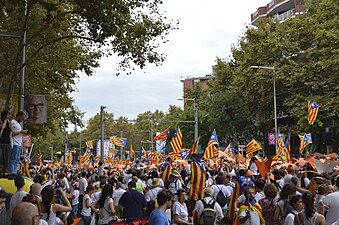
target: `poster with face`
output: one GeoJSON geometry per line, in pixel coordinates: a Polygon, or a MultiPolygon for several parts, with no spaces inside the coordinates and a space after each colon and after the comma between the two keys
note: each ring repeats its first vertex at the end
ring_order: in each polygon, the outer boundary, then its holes
{"type": "Polygon", "coordinates": [[[25,97],[25,110],[27,113],[27,117],[25,121],[25,123],[32,124],[42,124],[47,123],[47,99],[45,95],[31,95],[25,97]]]}
{"type": "Polygon", "coordinates": [[[276,140],[275,139],[275,133],[273,132],[269,132],[268,135],[268,144],[271,145],[275,145],[276,140]]]}

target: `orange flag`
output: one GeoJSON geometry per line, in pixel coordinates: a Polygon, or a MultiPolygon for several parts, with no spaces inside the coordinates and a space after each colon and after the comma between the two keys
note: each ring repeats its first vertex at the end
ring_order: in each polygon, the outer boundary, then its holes
{"type": "Polygon", "coordinates": [[[268,179],[267,178],[267,173],[271,172],[270,171],[271,166],[273,158],[272,156],[271,158],[264,162],[261,162],[257,160],[255,160],[255,163],[258,168],[259,172],[264,180],[268,179]]]}

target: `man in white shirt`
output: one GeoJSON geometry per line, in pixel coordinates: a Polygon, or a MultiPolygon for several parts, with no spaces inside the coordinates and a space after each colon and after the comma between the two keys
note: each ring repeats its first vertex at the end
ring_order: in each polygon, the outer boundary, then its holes
{"type": "Polygon", "coordinates": [[[23,177],[19,176],[17,176],[14,181],[15,185],[16,189],[17,187],[17,192],[11,197],[10,204],[10,215],[12,215],[13,210],[22,200],[28,193],[23,190],[25,185],[25,182],[23,177]]]}
{"type": "Polygon", "coordinates": [[[22,142],[23,134],[27,134],[28,130],[22,130],[22,128],[21,124],[24,120],[25,113],[20,111],[16,114],[16,117],[11,121],[12,137],[13,146],[10,159],[10,163],[9,172],[15,174],[17,174],[17,172],[19,168],[20,157],[22,150],[22,142]]]}
{"type": "Polygon", "coordinates": [[[336,222],[339,218],[339,177],[337,177],[336,180],[336,191],[330,194],[329,194],[324,198],[322,202],[325,206],[326,209],[328,209],[326,216],[326,224],[332,224],[336,222]]]}
{"type": "Polygon", "coordinates": [[[79,206],[78,213],[80,214],[81,211],[83,207],[83,198],[86,193],[86,189],[88,185],[88,183],[86,177],[87,174],[86,171],[82,171],[81,175],[81,179],[79,181],[79,206]]]}
{"type": "MultiPolygon", "coordinates": [[[[222,210],[220,206],[213,198],[214,193],[212,189],[213,188],[205,188],[203,192],[204,198],[201,200],[197,201],[194,208],[194,212],[195,210],[197,214],[196,220],[197,218],[199,220],[204,209],[204,205],[202,201],[202,200],[206,203],[209,204],[214,203],[214,208],[213,208],[216,213],[216,217],[217,221],[219,221],[224,217],[223,214],[222,210]]],[[[196,222],[198,222],[197,220],[196,222]]]]}

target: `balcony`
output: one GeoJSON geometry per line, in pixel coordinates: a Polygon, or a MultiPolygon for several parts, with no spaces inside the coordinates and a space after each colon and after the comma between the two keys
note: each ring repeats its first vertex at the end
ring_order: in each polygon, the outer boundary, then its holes
{"type": "Polygon", "coordinates": [[[251,22],[253,26],[259,18],[265,18],[267,13],[267,7],[265,6],[263,7],[259,7],[257,11],[255,13],[251,14],[251,22]]]}
{"type": "Polygon", "coordinates": [[[274,15],[273,18],[273,19],[277,19],[278,21],[283,22],[287,19],[295,16],[296,14],[295,9],[290,9],[292,10],[289,10],[283,13],[274,15]]]}

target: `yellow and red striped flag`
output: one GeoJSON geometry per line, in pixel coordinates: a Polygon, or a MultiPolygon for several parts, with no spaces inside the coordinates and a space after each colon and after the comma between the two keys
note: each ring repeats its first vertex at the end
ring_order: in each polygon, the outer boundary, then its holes
{"type": "Polygon", "coordinates": [[[43,166],[42,155],[41,150],[39,150],[38,157],[39,161],[39,165],[40,167],[43,166]]]}
{"type": "Polygon", "coordinates": [[[170,127],[169,127],[167,128],[163,131],[163,132],[156,136],[154,138],[155,141],[159,141],[167,139],[168,135],[170,130],[169,131],[170,127]]]}
{"type": "Polygon", "coordinates": [[[133,148],[131,144],[129,153],[132,158],[135,154],[135,150],[134,152],[133,148]]]}
{"type": "Polygon", "coordinates": [[[90,141],[86,141],[85,143],[87,147],[87,148],[94,149],[93,142],[93,140],[88,140],[90,141]]]}
{"type": "Polygon", "coordinates": [[[189,199],[197,201],[202,199],[203,197],[203,190],[205,189],[206,183],[206,171],[203,163],[200,162],[200,160],[193,160],[191,164],[191,184],[189,192],[189,199]]]}
{"type": "Polygon", "coordinates": [[[161,168],[162,172],[162,176],[161,176],[164,183],[168,180],[172,169],[172,166],[170,162],[168,161],[166,161],[162,166],[161,168]]]}
{"type": "Polygon", "coordinates": [[[172,140],[170,142],[172,149],[174,153],[179,153],[181,151],[182,147],[182,134],[180,128],[178,128],[176,133],[173,136],[172,140]]]}
{"type": "Polygon", "coordinates": [[[260,144],[254,139],[253,140],[249,142],[246,146],[246,155],[249,156],[251,155],[255,152],[260,151],[258,150],[262,150],[262,148],[260,144]]]}
{"type": "Polygon", "coordinates": [[[206,159],[212,158],[218,155],[219,154],[219,150],[218,149],[215,145],[219,146],[219,144],[218,139],[216,134],[216,130],[214,129],[210,138],[206,149],[203,155],[203,158],[206,159]]]}
{"type": "Polygon", "coordinates": [[[199,136],[192,147],[191,149],[190,147],[189,154],[191,155],[195,153],[197,153],[199,144],[200,137],[199,136]]]}
{"type": "Polygon", "coordinates": [[[309,100],[308,102],[308,118],[307,118],[310,125],[314,125],[313,124],[316,119],[318,113],[319,107],[314,101],[310,102],[309,100]]]}

